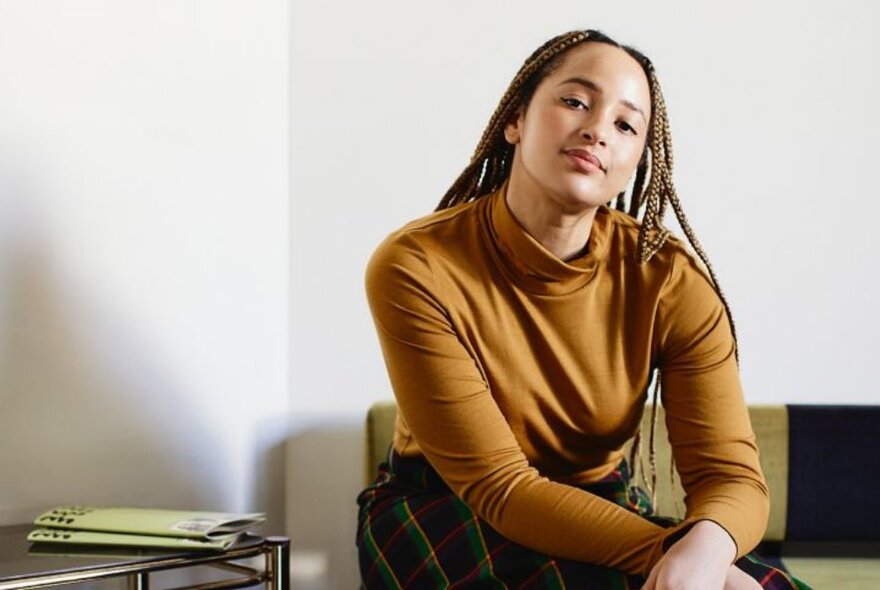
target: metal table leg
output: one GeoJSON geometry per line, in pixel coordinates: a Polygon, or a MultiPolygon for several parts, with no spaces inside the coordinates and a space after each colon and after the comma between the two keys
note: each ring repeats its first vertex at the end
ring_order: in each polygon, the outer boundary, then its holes
{"type": "MultiPolygon", "coordinates": [[[[267,555],[266,569],[269,574],[266,585],[267,590],[289,590],[290,586],[290,574],[289,570],[290,556],[290,540],[286,537],[267,537],[266,542],[269,548],[269,552],[267,555]]],[[[149,590],[145,588],[142,590],[149,590]]]]}
{"type": "Polygon", "coordinates": [[[149,590],[149,574],[146,572],[140,572],[128,576],[128,585],[127,583],[128,590],[149,590]]]}

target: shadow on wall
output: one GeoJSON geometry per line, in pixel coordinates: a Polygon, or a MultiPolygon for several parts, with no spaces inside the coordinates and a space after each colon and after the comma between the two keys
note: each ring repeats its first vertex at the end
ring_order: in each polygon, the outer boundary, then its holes
{"type": "Polygon", "coordinates": [[[162,507],[220,507],[226,503],[221,453],[194,408],[188,406],[186,393],[167,378],[167,372],[149,363],[154,354],[138,340],[118,315],[65,292],[43,242],[32,239],[5,244],[0,249],[0,444],[0,470],[4,479],[0,508],[0,524],[27,521],[53,504],[71,503],[128,504],[162,507]]]}
{"type": "Polygon", "coordinates": [[[362,417],[347,417],[342,424],[338,416],[333,416],[333,424],[321,424],[317,419],[306,425],[294,426],[294,434],[289,441],[287,450],[288,468],[288,489],[287,496],[288,530],[293,546],[291,572],[293,586],[301,590],[332,590],[359,587],[359,578],[355,540],[357,512],[356,496],[364,486],[364,426],[362,417]]]}
{"type": "Polygon", "coordinates": [[[256,437],[254,448],[257,453],[253,474],[246,479],[249,486],[249,505],[258,511],[267,512],[267,521],[257,529],[253,529],[257,534],[268,535],[282,535],[287,521],[287,508],[285,496],[285,464],[289,431],[289,416],[285,414],[259,421],[255,427],[256,437]]]}

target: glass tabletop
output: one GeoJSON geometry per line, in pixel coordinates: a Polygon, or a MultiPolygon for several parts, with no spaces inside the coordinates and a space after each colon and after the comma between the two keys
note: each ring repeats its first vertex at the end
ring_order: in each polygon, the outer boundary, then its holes
{"type": "Polygon", "coordinates": [[[144,571],[177,565],[217,560],[258,553],[264,545],[263,537],[246,534],[226,551],[184,550],[174,549],[146,549],[67,545],[47,543],[29,543],[26,537],[35,525],[24,524],[0,527],[0,582],[9,582],[28,578],[128,566],[132,566],[132,572],[144,571]]]}

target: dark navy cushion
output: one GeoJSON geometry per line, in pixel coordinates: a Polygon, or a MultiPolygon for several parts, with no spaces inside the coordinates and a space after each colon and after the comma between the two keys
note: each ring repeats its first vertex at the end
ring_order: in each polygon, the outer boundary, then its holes
{"type": "Polygon", "coordinates": [[[789,405],[789,478],[786,538],[790,540],[880,540],[880,428],[880,406],[789,405]]]}

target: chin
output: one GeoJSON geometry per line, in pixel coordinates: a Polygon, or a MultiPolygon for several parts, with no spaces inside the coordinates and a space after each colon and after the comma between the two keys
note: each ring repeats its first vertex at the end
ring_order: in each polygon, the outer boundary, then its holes
{"type": "Polygon", "coordinates": [[[578,182],[563,188],[560,194],[564,195],[563,200],[566,204],[593,207],[605,204],[616,197],[616,192],[609,198],[607,190],[597,190],[598,188],[593,182],[578,182]]]}
{"type": "Polygon", "coordinates": [[[563,207],[567,210],[573,212],[580,210],[591,208],[597,208],[608,203],[615,198],[604,195],[599,195],[594,192],[587,192],[578,191],[566,193],[560,200],[563,207]]]}

